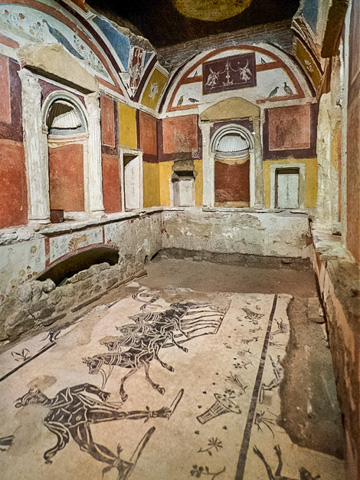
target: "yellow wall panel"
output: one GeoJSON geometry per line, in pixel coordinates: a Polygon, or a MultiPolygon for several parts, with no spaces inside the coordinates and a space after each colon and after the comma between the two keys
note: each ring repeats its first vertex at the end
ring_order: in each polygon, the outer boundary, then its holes
{"type": "Polygon", "coordinates": [[[203,164],[202,160],[194,160],[194,162],[195,170],[197,174],[195,180],[195,205],[198,206],[202,206],[203,202],[203,164]]]}
{"type": "Polygon", "coordinates": [[[136,109],[122,103],[118,103],[119,115],[119,141],[120,145],[129,147],[130,148],[137,148],[137,137],[136,114],[136,109]]]}
{"type": "Polygon", "coordinates": [[[270,208],[271,198],[271,184],[270,169],[271,165],[284,165],[297,163],[300,164],[305,164],[305,208],[315,208],[317,200],[317,158],[305,159],[292,159],[268,160],[263,162],[264,190],[264,200],[266,208],[270,208]]]}
{"type": "Polygon", "coordinates": [[[161,206],[170,206],[170,180],[172,175],[172,171],[173,161],[163,162],[159,163],[159,171],[160,193],[160,202],[161,206]]]}
{"type": "Polygon", "coordinates": [[[306,208],[315,208],[317,202],[318,174],[317,159],[315,158],[306,160],[306,168],[305,172],[306,178],[305,205],[306,208]]]}
{"type": "Polygon", "coordinates": [[[153,163],[143,162],[143,197],[144,207],[151,207],[160,205],[160,194],[159,169],[159,163],[153,163]]]}

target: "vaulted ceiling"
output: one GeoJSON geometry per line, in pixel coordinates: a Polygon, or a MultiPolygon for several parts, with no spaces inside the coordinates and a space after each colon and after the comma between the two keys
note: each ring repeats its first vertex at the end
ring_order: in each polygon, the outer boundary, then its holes
{"type": "Polygon", "coordinates": [[[150,41],[155,48],[168,47],[172,45],[213,35],[237,31],[252,26],[289,19],[294,15],[299,5],[299,0],[119,0],[88,0],[87,4],[123,26],[134,26],[134,32],[142,35],[150,41]]]}

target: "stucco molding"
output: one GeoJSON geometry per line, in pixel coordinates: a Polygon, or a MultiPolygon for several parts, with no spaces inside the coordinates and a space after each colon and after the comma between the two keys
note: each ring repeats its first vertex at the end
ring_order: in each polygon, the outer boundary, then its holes
{"type": "Polygon", "coordinates": [[[62,45],[58,44],[52,44],[50,45],[27,45],[22,47],[17,50],[18,57],[22,64],[31,70],[48,78],[59,81],[63,84],[76,88],[84,93],[99,92],[99,84],[97,80],[70,55],[66,51],[62,45]]]}

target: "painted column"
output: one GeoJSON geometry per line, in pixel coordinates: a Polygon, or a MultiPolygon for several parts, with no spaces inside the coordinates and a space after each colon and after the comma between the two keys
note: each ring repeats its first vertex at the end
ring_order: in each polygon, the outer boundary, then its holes
{"type": "Polygon", "coordinates": [[[99,93],[92,93],[85,96],[85,102],[87,107],[89,123],[88,128],[89,132],[88,149],[86,162],[87,194],[85,199],[87,210],[92,216],[101,217],[104,213],[102,182],[102,167],[101,144],[100,112],[99,93]]]}
{"type": "Polygon", "coordinates": [[[29,221],[40,223],[50,223],[50,218],[49,183],[48,158],[47,135],[42,130],[41,98],[42,90],[38,82],[38,78],[28,70],[22,69],[19,74],[22,84],[22,104],[25,157],[26,161],[29,213],[29,221]]]}

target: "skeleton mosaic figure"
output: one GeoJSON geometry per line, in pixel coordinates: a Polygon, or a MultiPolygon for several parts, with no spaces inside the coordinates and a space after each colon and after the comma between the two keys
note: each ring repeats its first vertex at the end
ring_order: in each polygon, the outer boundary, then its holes
{"type": "MultiPolygon", "coordinates": [[[[110,393],[106,392],[91,384],[86,383],[62,389],[52,398],[48,397],[38,389],[30,389],[28,393],[17,399],[15,404],[16,408],[24,407],[30,404],[40,404],[50,409],[44,420],[44,424],[57,438],[57,444],[44,453],[45,463],[50,464],[56,453],[67,445],[71,437],[79,446],[81,450],[86,452],[95,459],[109,465],[106,469],[116,468],[118,472],[118,480],[124,480],[128,478],[136,461],[125,461],[120,458],[121,449],[119,447],[117,456],[105,446],[94,442],[90,426],[94,424],[118,420],[143,420],[147,421],[151,418],[165,418],[169,419],[183,396],[183,390],[180,390],[170,407],[164,407],[158,410],[150,410],[147,406],[145,410],[124,411],[113,405],[107,403],[110,393]],[[87,394],[96,395],[101,401],[97,400],[87,394]]],[[[155,429],[154,427],[148,431],[139,444],[136,450],[138,458],[155,429]]]]}
{"type": "MultiPolygon", "coordinates": [[[[278,465],[274,475],[270,466],[265,459],[261,451],[255,446],[253,448],[254,453],[262,460],[266,469],[268,476],[269,480],[297,480],[286,476],[282,476],[281,473],[283,465],[281,449],[279,445],[275,445],[274,449],[278,458],[278,465]]],[[[300,480],[316,480],[320,478],[320,476],[313,477],[311,473],[305,468],[301,467],[299,470],[300,476],[300,480]]]]}
{"type": "Polygon", "coordinates": [[[100,353],[90,357],[83,358],[83,362],[89,367],[89,374],[96,374],[101,373],[103,377],[103,383],[102,388],[104,388],[114,366],[125,368],[130,371],[121,378],[119,392],[123,403],[127,400],[128,396],[124,388],[124,384],[128,378],[135,374],[140,368],[144,367],[146,380],[161,394],[165,394],[165,388],[154,382],[151,378],[149,373],[151,361],[155,359],[168,371],[173,372],[174,368],[163,361],[159,357],[159,349],[175,346],[185,352],[189,350],[180,344],[196,336],[211,333],[216,333],[226,311],[213,305],[190,302],[178,303],[172,303],[168,309],[157,312],[151,309],[156,306],[155,301],[159,299],[157,292],[147,292],[142,291],[132,295],[134,299],[143,303],[140,313],[129,317],[135,324],[126,324],[117,328],[122,335],[101,341],[108,349],[108,353],[100,353]],[[187,321],[182,324],[182,318],[188,314],[187,321]],[[104,365],[110,367],[107,374],[104,369],[104,365]],[[126,351],[122,352],[122,347],[127,347],[126,351]],[[180,341],[175,340],[177,336],[181,337],[180,341]]]}
{"type": "Polygon", "coordinates": [[[160,359],[158,355],[161,348],[170,340],[171,344],[176,346],[185,352],[189,351],[177,343],[174,337],[174,329],[180,329],[178,321],[180,316],[188,309],[185,304],[160,313],[144,312],[131,317],[136,323],[139,328],[132,328],[133,324],[125,325],[118,329],[124,334],[105,344],[111,352],[88,357],[83,359],[83,362],[88,365],[90,374],[97,374],[105,364],[111,367],[118,366],[131,370],[121,379],[119,391],[123,402],[127,400],[128,396],[125,391],[124,384],[126,380],[144,366],[146,379],[154,389],[155,389],[161,394],[165,394],[165,389],[151,379],[149,373],[150,363],[154,358],[160,363],[162,367],[172,372],[174,371],[173,367],[167,364],[160,359]],[[120,346],[131,347],[124,352],[119,351],[120,346]]]}

